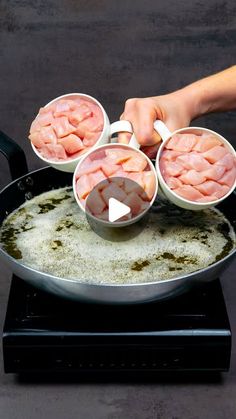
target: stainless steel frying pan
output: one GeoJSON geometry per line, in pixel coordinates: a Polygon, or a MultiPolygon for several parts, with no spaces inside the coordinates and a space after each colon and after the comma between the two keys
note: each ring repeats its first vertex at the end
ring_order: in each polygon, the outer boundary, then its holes
{"type": "MultiPolygon", "coordinates": [[[[65,298],[90,302],[109,303],[138,303],[153,300],[161,300],[173,297],[186,291],[194,285],[213,280],[218,277],[222,273],[232,260],[236,253],[235,247],[227,256],[206,268],[197,271],[190,274],[177,277],[168,280],[156,281],[154,277],[152,282],[139,284],[105,285],[85,284],[80,282],[80,279],[76,280],[72,280],[67,278],[61,278],[42,272],[33,269],[22,264],[20,261],[13,258],[2,249],[0,249],[0,256],[4,263],[7,263],[15,274],[26,281],[39,288],[65,298]]],[[[47,167],[28,173],[27,165],[24,153],[20,147],[12,140],[0,131],[0,151],[8,160],[11,174],[13,181],[0,192],[0,226],[7,215],[24,203],[29,193],[34,196],[53,189],[72,185],[72,175],[67,173],[57,171],[51,167],[47,167]]],[[[236,194],[235,192],[218,207],[231,223],[236,230],[236,194]]]]}

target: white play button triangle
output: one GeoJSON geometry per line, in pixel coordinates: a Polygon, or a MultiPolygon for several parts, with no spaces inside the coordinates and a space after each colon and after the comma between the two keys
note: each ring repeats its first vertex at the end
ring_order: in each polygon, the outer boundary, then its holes
{"type": "Polygon", "coordinates": [[[114,222],[131,212],[131,208],[114,198],[109,198],[108,215],[109,222],[114,222]]]}

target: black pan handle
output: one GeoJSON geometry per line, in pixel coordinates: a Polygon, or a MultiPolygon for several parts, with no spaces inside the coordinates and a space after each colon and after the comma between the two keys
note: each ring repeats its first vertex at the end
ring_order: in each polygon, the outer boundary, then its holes
{"type": "Polygon", "coordinates": [[[0,132],[0,153],[1,153],[7,158],[12,179],[14,180],[28,173],[28,169],[26,159],[24,152],[20,146],[14,141],[1,131],[0,132]]]}

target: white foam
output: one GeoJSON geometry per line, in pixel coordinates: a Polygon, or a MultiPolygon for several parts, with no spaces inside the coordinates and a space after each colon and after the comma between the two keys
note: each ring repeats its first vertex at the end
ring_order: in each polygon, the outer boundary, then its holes
{"type": "MultiPolygon", "coordinates": [[[[231,226],[224,216],[216,209],[205,210],[199,214],[193,214],[193,223],[202,225],[191,225],[187,217],[181,222],[181,210],[175,209],[176,215],[169,216],[165,211],[158,210],[151,213],[147,225],[139,235],[127,241],[109,241],[103,239],[92,231],[83,212],[79,208],[73,197],[73,192],[66,192],[66,187],[45,193],[28,201],[21,206],[25,211],[17,211],[7,217],[3,225],[3,229],[10,225],[16,229],[21,229],[28,217],[26,228],[32,228],[17,235],[16,245],[23,255],[20,262],[35,269],[61,277],[77,279],[81,282],[106,283],[136,283],[162,280],[188,273],[205,267],[213,263],[228,241],[217,228],[222,222],[229,224],[230,229],[230,235],[235,245],[235,235],[231,226]],[[45,213],[39,213],[40,209],[39,205],[45,205],[52,199],[60,199],[69,194],[69,199],[64,200],[52,210],[45,213]],[[72,223],[72,225],[66,227],[65,223],[72,223]]],[[[115,236],[118,230],[113,229],[115,236]]],[[[138,228],[133,224],[132,229],[138,228]]]]}

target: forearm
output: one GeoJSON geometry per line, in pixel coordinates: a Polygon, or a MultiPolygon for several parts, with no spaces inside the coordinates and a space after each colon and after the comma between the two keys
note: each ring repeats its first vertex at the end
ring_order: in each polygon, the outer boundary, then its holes
{"type": "Polygon", "coordinates": [[[226,111],[236,109],[236,65],[221,72],[197,81],[175,92],[175,93],[185,104],[189,113],[190,121],[202,115],[213,112],[220,111],[226,111]]]}

